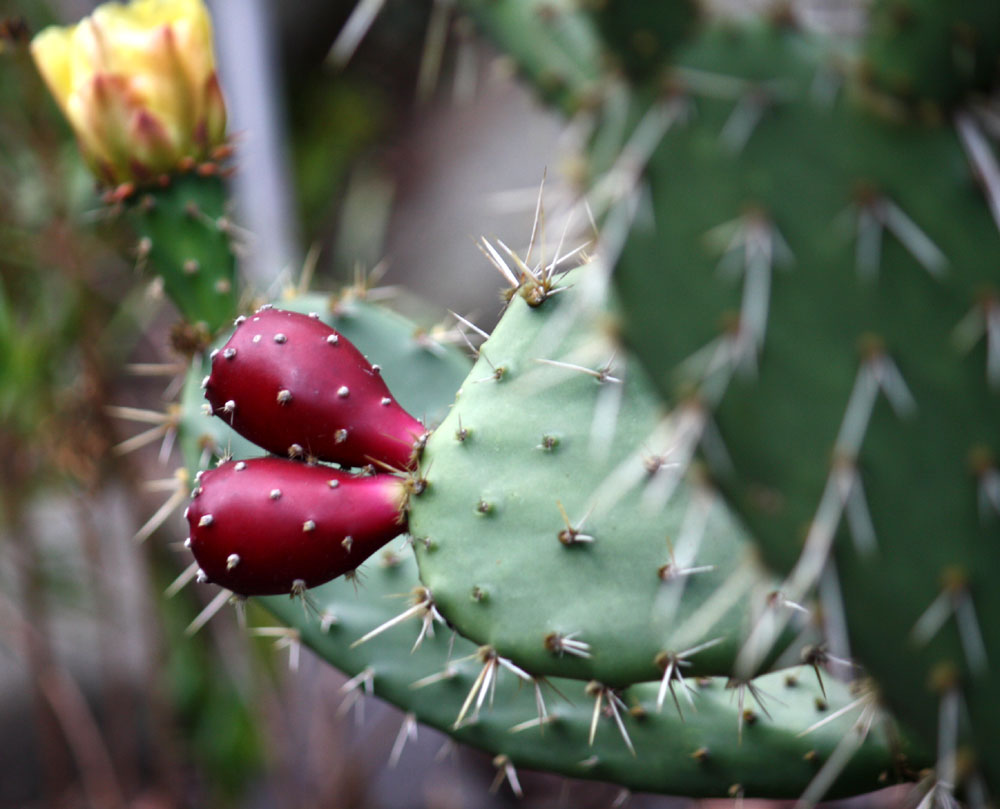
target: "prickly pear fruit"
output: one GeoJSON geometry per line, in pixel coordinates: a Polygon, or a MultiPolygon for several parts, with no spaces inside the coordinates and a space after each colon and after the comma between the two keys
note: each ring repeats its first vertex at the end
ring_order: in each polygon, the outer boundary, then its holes
{"type": "Polygon", "coordinates": [[[269,457],[243,461],[231,461],[201,474],[186,515],[190,526],[190,547],[202,571],[199,579],[216,583],[241,595],[269,595],[298,592],[353,570],[388,541],[406,530],[403,508],[406,499],[405,480],[392,475],[358,476],[329,467],[269,457]]]}
{"type": "Polygon", "coordinates": [[[415,450],[426,429],[396,402],[381,377],[378,366],[373,366],[348,340],[314,316],[264,307],[249,318],[239,318],[235,333],[221,350],[213,353],[211,372],[205,380],[206,395],[215,413],[250,440],[274,454],[331,461],[348,466],[360,466],[378,461],[400,471],[411,467],[415,450]]]}

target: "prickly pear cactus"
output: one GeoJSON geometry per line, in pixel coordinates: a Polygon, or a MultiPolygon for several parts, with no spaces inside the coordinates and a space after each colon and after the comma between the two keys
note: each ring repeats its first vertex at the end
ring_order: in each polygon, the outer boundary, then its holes
{"type": "MultiPolygon", "coordinates": [[[[940,778],[955,774],[955,739],[975,750],[993,783],[995,680],[988,668],[1000,647],[990,616],[1000,608],[988,579],[998,562],[994,456],[1000,443],[991,330],[995,293],[988,256],[998,254],[1000,238],[976,178],[994,176],[996,161],[972,111],[954,110],[955,127],[903,125],[885,120],[863,104],[829,44],[784,28],[716,28],[682,51],[672,95],[646,98],[646,118],[664,125],[643,147],[650,158],[633,190],[648,189],[652,216],[638,216],[613,273],[625,307],[620,326],[668,402],[702,414],[702,423],[716,425],[728,458],[703,454],[728,499],[746,520],[769,562],[790,573],[783,590],[795,600],[822,581],[840,586],[851,651],[881,680],[886,700],[927,737],[944,739],[940,778]],[[966,728],[958,704],[966,705],[973,720],[966,728]]],[[[760,642],[775,628],[769,624],[751,635],[760,642]]],[[[749,647],[742,660],[752,665],[758,653],[749,647]]],[[[828,612],[841,606],[829,595],[828,612]]]]}
{"type": "Polygon", "coordinates": [[[686,66],[728,76],[736,94],[723,101],[699,97],[696,87],[667,103],[691,105],[698,113],[667,132],[646,168],[656,226],[633,228],[614,274],[626,311],[622,327],[668,400],[679,403],[690,390],[717,424],[733,469],[712,468],[729,500],[742,514],[771,564],[789,571],[789,594],[795,599],[825,575],[840,582],[852,651],[881,679],[887,702],[928,736],[956,737],[958,720],[945,707],[961,693],[974,719],[973,739],[988,773],[997,759],[992,728],[999,718],[989,660],[1000,655],[1000,637],[988,617],[1000,610],[990,571],[997,569],[1000,523],[991,493],[992,459],[1000,445],[1000,407],[988,333],[995,275],[985,256],[1000,254],[1000,239],[960,140],[973,124],[959,112],[959,133],[948,127],[906,127],[879,119],[854,101],[848,88],[835,97],[817,95],[817,81],[841,81],[825,56],[798,33],[761,29],[711,32],[684,56],[686,66]]]}
{"type": "MultiPolygon", "coordinates": [[[[659,678],[670,659],[684,659],[687,674],[728,674],[757,609],[763,611],[779,583],[761,572],[746,534],[707,486],[682,482],[665,511],[649,482],[678,462],[669,451],[682,427],[657,431],[661,410],[643,371],[618,350],[601,325],[611,314],[605,309],[585,312],[587,274],[596,272],[586,266],[553,281],[562,291],[533,306],[516,294],[462,387],[447,419],[429,440],[420,463],[426,489],[410,503],[410,530],[416,537],[421,576],[442,614],[464,634],[533,673],[593,679],[613,685],[659,678]]],[[[786,636],[766,657],[772,661],[792,640],[786,636]]]]}
{"type": "Polygon", "coordinates": [[[863,76],[877,92],[891,96],[902,109],[927,118],[939,118],[974,93],[988,94],[997,87],[1000,53],[1000,6],[988,0],[959,0],[943,3],[932,0],[879,0],[872,5],[870,23],[864,46],[863,76]]]}
{"type": "Polygon", "coordinates": [[[226,141],[226,109],[215,70],[210,13],[200,0],[177,0],[170,2],[105,3],[77,25],[47,27],[34,38],[30,47],[37,67],[77,137],[82,153],[104,190],[103,198],[112,216],[125,211],[138,236],[134,252],[140,266],[163,279],[164,288],[187,321],[212,333],[235,315],[237,306],[235,262],[230,243],[234,228],[226,212],[226,196],[220,176],[231,150],[226,141]]]}
{"type": "Polygon", "coordinates": [[[238,310],[238,294],[236,280],[236,261],[233,249],[235,227],[228,215],[226,193],[221,179],[214,175],[203,175],[193,172],[174,174],[161,185],[145,189],[114,205],[126,209],[126,218],[138,236],[135,250],[140,267],[163,279],[164,290],[184,317],[192,324],[203,324],[210,334],[232,320],[238,310]]]}
{"type": "Polygon", "coordinates": [[[139,236],[137,250],[187,320],[192,365],[182,402],[170,416],[195,479],[188,519],[199,578],[265,601],[297,637],[352,675],[357,694],[375,691],[410,711],[401,741],[418,719],[495,753],[499,773],[519,793],[514,764],[618,782],[627,788],[709,796],[836,796],[912,776],[927,759],[899,745],[877,702],[880,693],[936,750],[939,789],[997,784],[996,707],[989,664],[1000,655],[997,629],[981,618],[1000,611],[989,573],[998,567],[997,294],[987,259],[1000,245],[977,179],[1000,220],[1000,169],[969,96],[995,87],[997,17],[991,3],[877,2],[859,74],[850,54],[784,25],[714,29],[690,38],[697,11],[691,2],[594,1],[586,11],[565,0],[463,0],[550,101],[587,116],[589,201],[604,227],[598,257],[613,269],[622,308],[608,301],[607,278],[593,266],[565,275],[516,260],[506,314],[474,365],[376,307],[345,299],[290,301],[313,317],[264,309],[206,357],[203,350],[240,305],[220,164],[229,153],[205,7],[192,0],[154,8],[105,6],[78,29],[51,29],[34,43],[36,59],[116,211],[126,211],[139,236]],[[836,658],[810,635],[816,589],[830,645],[858,657],[879,680],[846,686],[824,674],[836,658]],[[420,574],[406,545],[378,554],[385,542],[409,529],[420,574]],[[908,121],[953,119],[951,128],[889,122],[886,110],[908,121]],[[341,580],[308,588],[358,568],[361,592],[341,580]],[[161,60],[173,68],[169,82],[143,71],[161,60]],[[787,576],[782,582],[760,570],[758,554],[787,576]],[[771,671],[801,661],[814,672],[771,671]],[[384,596],[410,592],[400,610],[384,596]],[[636,368],[620,334],[646,367],[636,368]]]}
{"type": "Polygon", "coordinates": [[[591,19],[577,10],[577,0],[534,0],[495,3],[490,0],[463,0],[463,10],[483,28],[514,62],[523,75],[549,103],[566,110],[579,110],[594,102],[596,89],[602,80],[602,45],[595,36],[591,19]]]}
{"type": "MultiPolygon", "coordinates": [[[[854,726],[876,716],[871,699],[827,678],[821,686],[811,671],[788,670],[746,682],[696,676],[707,670],[731,671],[734,646],[712,666],[689,667],[697,655],[647,666],[649,677],[623,676],[624,665],[599,660],[604,648],[594,647],[605,682],[587,682],[588,670],[565,668],[575,679],[547,679],[560,655],[543,648],[545,658],[536,669],[519,666],[537,662],[530,654],[516,662],[472,633],[466,638],[458,610],[451,624],[446,586],[427,574],[420,579],[407,544],[385,550],[360,567],[353,584],[340,579],[307,592],[308,611],[285,595],[263,601],[289,628],[279,632],[305,642],[351,676],[352,701],[374,692],[408,711],[399,739],[416,732],[414,722],[426,723],[494,754],[499,774],[519,793],[516,766],[616,782],[630,789],[702,795],[800,795],[846,740],[860,748],[847,769],[830,779],[831,794],[849,794],[897,778],[909,766],[886,727],[862,740],[854,726]],[[766,761],[786,760],[779,777],[766,761]],[[669,694],[677,705],[662,710],[669,694]]],[[[514,334],[505,358],[513,387],[517,369],[530,373],[543,327],[567,332],[555,345],[600,348],[605,340],[575,322],[578,273],[558,280],[562,290],[535,309],[516,295],[495,336],[480,351],[481,362],[514,334]]],[[[383,353],[365,352],[383,362],[385,380],[396,390],[393,369],[405,370],[414,350],[413,328],[367,304],[356,315],[370,327],[382,316],[397,332],[378,325],[383,353]]],[[[424,490],[410,500],[424,525],[443,521],[431,493],[448,489],[449,480],[461,482],[468,469],[449,469],[446,454],[435,449],[433,438],[422,461],[424,490]]],[[[404,404],[443,402],[461,374],[462,363],[419,349],[429,367],[439,366],[440,387],[400,389],[404,404]]],[[[200,478],[208,492],[208,475],[221,473],[242,485],[231,489],[241,510],[255,509],[253,474],[261,460],[232,461],[200,478]]],[[[484,453],[491,444],[485,418],[496,419],[503,402],[468,427],[461,440],[450,432],[466,397],[460,395],[460,405],[434,433],[470,450],[475,440],[484,453]]],[[[738,553],[739,534],[723,512],[714,516],[722,525],[698,541],[712,559],[738,553]]],[[[603,388],[592,375],[563,367],[558,382],[589,411],[594,405],[592,392],[566,376],[575,373],[595,391],[603,388]]],[[[671,601],[669,587],[696,570],[675,563],[673,583],[666,563],[652,564],[653,592],[671,601]]],[[[328,478],[340,475],[338,488],[349,486],[350,476],[327,467],[271,458],[271,466],[293,466],[325,487],[328,478]]],[[[291,533],[280,545],[286,550],[319,540],[320,520],[306,533],[295,515],[288,521],[291,533]]],[[[575,429],[566,424],[557,431],[562,452],[591,437],[589,429],[575,429]]],[[[549,608],[536,597],[522,618],[540,626],[549,608]]],[[[580,661],[585,639],[563,636],[565,658],[580,661]]],[[[618,556],[648,557],[637,537],[618,549],[618,556]]],[[[576,548],[562,545],[555,530],[551,543],[562,552],[591,552],[581,531],[576,548]]],[[[212,417],[215,446],[227,446],[225,419],[212,417]]],[[[195,537],[204,515],[199,493],[189,513],[195,537]]],[[[743,629],[739,610],[720,624],[736,635],[743,629]]],[[[429,560],[438,561],[425,537],[410,541],[429,560]]],[[[401,482],[397,476],[354,477],[355,483],[401,482]]],[[[567,474],[550,468],[540,472],[550,486],[567,474]]],[[[614,554],[615,531],[594,535],[614,554]]],[[[296,307],[326,312],[314,296],[296,307]]],[[[475,386],[481,369],[477,364],[462,386],[475,386]]],[[[640,388],[625,387],[623,396],[645,400],[640,388]]],[[[647,594],[644,612],[666,607],[647,594]]],[[[471,540],[492,541],[471,523],[471,540]]],[[[632,458],[645,481],[648,470],[637,454],[632,458]]],[[[206,535],[222,525],[221,518],[201,527],[206,535]]],[[[604,595],[621,594],[620,576],[604,595]]],[[[615,372],[642,375],[619,362],[615,372]]],[[[345,320],[328,318],[343,336],[345,320]]],[[[630,403],[614,423],[627,424],[630,403]]],[[[747,591],[728,578],[738,599],[747,591]]],[[[648,618],[641,616],[631,623],[639,631],[648,618]]],[[[683,597],[706,607],[693,591],[683,597]]],[[[753,584],[760,574],[746,562],[753,584]]],[[[540,394],[553,381],[543,375],[540,394]]],[[[486,516],[472,508],[470,521],[486,516]]],[[[364,329],[355,329],[364,350],[364,329]]],[[[288,560],[267,569],[280,572],[288,560]]],[[[235,576],[245,560],[231,566],[235,576]]],[[[552,452],[554,444],[534,451],[552,452]]],[[[201,390],[193,379],[188,390],[201,390]]],[[[262,504],[272,493],[261,491],[262,504]]],[[[579,418],[571,408],[566,419],[579,418]]]]}
{"type": "MultiPolygon", "coordinates": [[[[589,151],[590,203],[605,205],[605,236],[623,312],[619,327],[666,401],[700,425],[677,446],[677,453],[701,458],[774,567],[785,572],[784,595],[798,600],[818,586],[831,643],[844,654],[851,653],[879,679],[885,700],[938,751],[937,787],[948,795],[959,781],[973,794],[997,785],[995,666],[1000,640],[991,617],[1000,607],[991,577],[998,564],[997,464],[996,279],[989,257],[999,254],[1000,186],[988,98],[998,90],[996,3],[881,2],[873,4],[868,34],[853,44],[801,33],[788,12],[765,23],[716,26],[704,30],[645,82],[633,72],[630,124],[623,124],[621,96],[608,92],[589,151]]],[[[752,632],[739,663],[752,667],[780,623],[771,615],[752,632]]],[[[487,8],[469,0],[495,36],[487,8]]]]}
{"type": "MultiPolygon", "coordinates": [[[[374,558],[360,569],[361,588],[339,579],[310,592],[321,617],[305,620],[301,606],[283,596],[265,600],[271,610],[298,631],[306,644],[350,676],[351,699],[357,702],[374,693],[408,712],[392,756],[406,755],[401,745],[417,731],[416,722],[436,727],[459,741],[494,753],[499,778],[510,779],[510,788],[520,794],[516,767],[557,772],[574,777],[611,781],[633,790],[699,796],[746,796],[798,797],[844,743],[857,741],[856,721],[872,709],[845,686],[827,679],[824,694],[811,672],[779,672],[756,679],[769,716],[749,698],[744,708],[725,678],[698,679],[693,698],[698,710],[657,711],[658,683],[637,684],[619,692],[575,680],[534,680],[483,652],[482,648],[440,625],[433,634],[426,627],[435,620],[427,611],[414,611],[408,624],[394,627],[361,644],[355,643],[370,630],[395,619],[406,605],[399,596],[421,586],[412,554],[405,546],[374,558]],[[831,720],[807,733],[803,732],[825,719],[831,720]]],[[[882,727],[865,740],[826,794],[832,797],[865,791],[893,781],[906,764],[882,727]]]]}
{"type": "MultiPolygon", "coordinates": [[[[861,749],[845,771],[822,781],[835,794],[847,794],[898,778],[910,766],[886,727],[862,740],[854,726],[875,719],[873,700],[825,677],[822,686],[810,670],[790,670],[750,681],[697,677],[704,670],[731,671],[735,645],[725,637],[729,652],[710,665],[689,668],[698,656],[663,658],[629,677],[624,666],[599,659],[605,649],[593,646],[605,682],[587,681],[589,669],[564,668],[576,679],[548,679],[559,656],[547,648],[537,669],[532,655],[516,662],[460,625],[461,609],[450,623],[446,585],[427,575],[419,580],[410,549],[406,545],[381,552],[359,568],[353,585],[340,579],[304,593],[309,610],[284,595],[263,600],[289,628],[278,632],[304,641],[351,676],[356,700],[375,692],[409,712],[399,737],[405,740],[418,720],[495,754],[499,773],[519,792],[515,765],[613,781],[629,788],[696,795],[800,795],[846,742],[861,749]],[[775,757],[788,763],[780,772],[763,765],[775,757]]],[[[414,373],[414,357],[436,371],[437,386],[420,386],[417,373],[410,389],[399,388],[402,403],[437,411],[468,367],[449,350],[439,357],[404,322],[369,304],[338,306],[339,316],[330,318],[327,302],[314,296],[294,303],[298,309],[320,312],[344,335],[353,316],[361,349],[382,362],[385,381],[396,391],[394,371],[414,373]],[[378,341],[365,340],[366,327],[378,341]]],[[[494,338],[480,349],[481,362],[507,340],[508,383],[517,385],[516,368],[528,375],[536,364],[531,349],[543,345],[601,348],[606,340],[576,319],[583,270],[557,280],[562,290],[534,308],[516,294],[494,338]]],[[[255,508],[255,460],[231,461],[201,477],[189,515],[194,538],[207,537],[225,521],[255,508]],[[220,473],[241,486],[229,486],[236,510],[202,526],[211,475],[220,473]]],[[[684,564],[690,547],[679,540],[675,559],[656,541],[649,543],[664,558],[649,571],[655,584],[632,627],[641,632],[652,610],[664,610],[673,599],[670,588],[697,570],[684,564]]],[[[431,494],[449,488],[449,480],[466,483],[431,439],[423,461],[422,492],[409,500],[425,525],[443,521],[431,494]]],[[[180,423],[210,428],[188,447],[236,447],[243,458],[256,453],[218,417],[201,414],[197,368],[191,372],[184,408],[199,411],[180,423]]],[[[580,397],[587,412],[594,406],[593,390],[607,390],[590,374],[551,365],[569,401],[580,397]],[[573,382],[577,375],[591,390],[573,382]]],[[[739,553],[739,534],[723,511],[713,517],[722,525],[696,540],[711,558],[739,553]]],[[[298,512],[276,531],[292,531],[281,544],[286,551],[302,544],[314,553],[322,519],[305,532],[298,512]]],[[[296,477],[338,478],[338,489],[348,485],[351,476],[325,466],[270,458],[271,466],[299,468],[296,477]]],[[[463,448],[491,446],[485,418],[497,419],[500,402],[456,441],[463,448]]],[[[720,601],[715,581],[714,601],[723,605],[721,627],[736,636],[745,628],[742,614],[729,598],[720,601]]],[[[593,437],[587,428],[560,427],[558,437],[565,452],[593,437]]],[[[563,635],[564,657],[583,662],[588,641],[563,635]]],[[[558,525],[551,543],[562,552],[593,551],[580,530],[578,548],[558,541],[558,525]]],[[[637,537],[618,547],[618,556],[648,557],[637,537]]],[[[434,434],[455,442],[451,423],[467,397],[462,394],[458,406],[434,434]]],[[[397,485],[403,479],[385,474],[352,479],[355,483],[397,485]]],[[[549,608],[535,596],[535,614],[521,617],[540,627],[549,608]]],[[[567,476],[559,467],[541,472],[549,487],[567,476]]],[[[410,541],[428,561],[436,556],[424,538],[410,541]]],[[[695,587],[683,596],[702,609],[714,598],[699,598],[695,587]]],[[[594,535],[613,554],[616,531],[594,535]]],[[[639,453],[632,453],[641,482],[650,474],[639,453]]],[[[225,572],[207,576],[213,579],[241,573],[242,556],[225,572]]],[[[746,562],[741,578],[759,584],[759,573],[746,562]]],[[[647,401],[640,387],[622,387],[625,396],[647,401]]],[[[618,576],[603,595],[621,597],[622,584],[618,576]]],[[[751,590],[726,577],[738,600],[751,590]]],[[[260,499],[267,509],[273,485],[265,479],[260,499]]],[[[471,541],[494,541],[471,524],[471,541]]],[[[477,365],[461,385],[475,386],[481,370],[477,365]]],[[[641,377],[641,373],[618,362],[614,372],[641,377]]],[[[231,556],[219,552],[216,567],[227,567],[231,556]]],[[[719,562],[739,571],[742,565],[720,558],[719,562]]],[[[541,395],[553,380],[542,376],[541,395]]],[[[244,526],[239,539],[258,531],[244,526]]],[[[663,652],[653,638],[649,653],[663,652]]],[[[280,573],[287,559],[267,570],[280,573]]],[[[633,417],[619,416],[614,423],[624,425],[633,417]]],[[[486,517],[472,508],[469,520],[486,517]]],[[[310,508],[327,495],[319,492],[310,508]]],[[[572,407],[565,417],[579,419],[572,407]]],[[[534,451],[552,452],[554,444],[534,451]]]]}
{"type": "Polygon", "coordinates": [[[629,77],[639,81],[648,79],[664,66],[673,50],[690,35],[699,12],[695,0],[669,0],[657,3],[642,3],[631,0],[585,0],[583,7],[592,12],[603,42],[609,46],[608,59],[614,66],[620,66],[629,77]]]}

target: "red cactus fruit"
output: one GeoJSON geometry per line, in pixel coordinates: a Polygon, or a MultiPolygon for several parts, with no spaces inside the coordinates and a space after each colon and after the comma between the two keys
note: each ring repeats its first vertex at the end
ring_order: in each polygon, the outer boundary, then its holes
{"type": "Polygon", "coordinates": [[[375,461],[403,471],[413,466],[416,450],[425,432],[423,425],[396,402],[375,367],[345,338],[315,317],[266,307],[249,317],[240,319],[235,333],[221,350],[213,353],[211,372],[205,381],[206,395],[215,413],[245,437],[274,454],[331,461],[350,466],[362,466],[375,461]]]}
{"type": "Polygon", "coordinates": [[[213,582],[242,595],[266,595],[298,592],[325,582],[355,568],[387,542],[407,529],[403,509],[406,497],[404,480],[392,475],[357,476],[329,467],[271,457],[230,462],[200,474],[186,517],[190,526],[189,546],[201,568],[200,580],[213,582]]]}

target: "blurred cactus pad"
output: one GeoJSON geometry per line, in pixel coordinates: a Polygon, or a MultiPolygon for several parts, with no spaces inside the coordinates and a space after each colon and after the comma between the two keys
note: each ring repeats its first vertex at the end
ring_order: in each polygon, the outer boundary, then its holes
{"type": "Polygon", "coordinates": [[[786,588],[793,599],[825,577],[837,583],[847,624],[849,648],[879,680],[888,703],[924,734],[960,733],[990,772],[998,759],[992,727],[1000,718],[989,661],[1000,655],[997,589],[990,584],[1000,548],[994,458],[1000,446],[1000,381],[996,369],[996,271],[988,257],[1000,255],[1000,237],[978,176],[997,167],[970,111],[954,111],[954,126],[904,123],[874,115],[847,76],[840,77],[828,51],[795,32],[766,29],[710,32],[685,54],[685,64],[702,73],[724,74],[735,83],[732,99],[699,98],[696,90],[657,104],[690,104],[698,113],[666,131],[645,168],[655,225],[632,228],[613,276],[624,310],[621,328],[669,402],[696,402],[718,430],[728,457],[723,464],[708,456],[712,474],[775,568],[789,572],[786,588]],[[973,719],[970,729],[941,730],[942,706],[960,695],[973,719]],[[835,96],[822,97],[824,81],[848,82],[835,96]]]}

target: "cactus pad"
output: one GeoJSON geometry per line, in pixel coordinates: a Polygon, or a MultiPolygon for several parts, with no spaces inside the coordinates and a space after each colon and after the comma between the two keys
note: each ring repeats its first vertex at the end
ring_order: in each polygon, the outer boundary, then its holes
{"type": "MultiPolygon", "coordinates": [[[[713,30],[682,55],[691,94],[682,100],[698,112],[668,131],[645,169],[655,222],[634,227],[614,275],[623,305],[622,329],[662,393],[675,403],[696,388],[715,421],[736,472],[717,469],[720,485],[776,567],[791,572],[788,587],[797,592],[818,581],[824,568],[839,575],[852,650],[880,681],[889,705],[929,739],[960,698],[968,705],[975,745],[992,784],[998,783],[995,727],[1000,723],[995,667],[1000,658],[1000,593],[992,578],[1000,567],[996,459],[1000,452],[1000,402],[994,337],[998,295],[994,258],[1000,254],[1000,238],[958,135],[949,127],[908,127],[879,119],[854,102],[821,44],[786,29],[713,30]],[[698,91],[706,75],[730,90],[709,96],[698,91]]],[[[939,728],[943,739],[961,737],[957,717],[939,728]]],[[[977,130],[966,120],[963,138],[977,130]]]]}
{"type": "Polygon", "coordinates": [[[203,323],[213,333],[234,317],[237,311],[236,264],[231,245],[233,227],[227,217],[225,190],[221,178],[190,173],[172,175],[166,185],[143,190],[128,205],[129,220],[140,237],[137,248],[140,265],[148,264],[151,271],[163,278],[165,290],[185,318],[192,323],[203,323]]]}
{"type": "Polygon", "coordinates": [[[585,7],[593,11],[599,32],[612,51],[613,57],[631,78],[637,81],[643,81],[666,67],[672,51],[690,34],[697,16],[697,3],[693,0],[664,0],[658,3],[645,0],[586,0],[585,7]]]}
{"type": "MultiPolygon", "coordinates": [[[[724,679],[700,680],[694,699],[698,712],[687,712],[683,721],[673,709],[656,712],[657,683],[635,685],[619,694],[626,708],[619,715],[635,754],[631,751],[604,703],[592,745],[588,740],[594,715],[594,697],[580,680],[554,680],[540,685],[549,719],[539,724],[534,688],[506,669],[499,669],[495,690],[474,719],[470,716],[456,728],[455,722],[483,666],[477,645],[440,629],[410,651],[422,628],[417,620],[387,631],[360,646],[353,644],[362,634],[394,617],[402,607],[400,596],[418,584],[412,555],[405,551],[373,558],[361,568],[361,588],[356,592],[351,584],[340,579],[310,592],[323,620],[304,617],[300,604],[281,596],[263,600],[277,616],[300,631],[303,642],[350,676],[360,698],[368,690],[406,710],[414,719],[447,732],[456,740],[492,752],[500,766],[513,765],[620,784],[632,790],[700,796],[798,797],[839,746],[853,746],[857,737],[852,728],[865,709],[845,686],[827,679],[825,697],[813,677],[779,672],[756,679],[755,684],[773,698],[766,701],[768,717],[753,703],[739,739],[739,701],[724,679]],[[846,708],[839,717],[803,736],[806,728],[846,708]]],[[[895,780],[902,762],[878,724],[826,793],[829,798],[871,790],[895,780]]]]}
{"type": "Polygon", "coordinates": [[[865,41],[864,52],[867,77],[874,87],[924,112],[930,103],[950,109],[978,93],[983,94],[1000,86],[1000,5],[992,0],[877,0],[870,12],[870,28],[865,41]]]}
{"type": "Polygon", "coordinates": [[[562,108],[573,111],[589,104],[600,77],[600,42],[595,33],[592,19],[577,8],[576,0],[463,0],[460,5],[486,32],[505,49],[543,98],[562,108]]]}
{"type": "Polygon", "coordinates": [[[666,512],[649,501],[646,484],[657,469],[671,466],[673,459],[663,453],[669,437],[659,434],[660,407],[640,368],[627,363],[601,328],[602,313],[579,314],[580,285],[591,270],[583,267],[557,281],[567,288],[535,308],[516,295],[458,395],[449,417],[429,439],[420,467],[427,489],[411,501],[411,533],[416,537],[421,576],[442,614],[466,636],[488,645],[532,673],[593,679],[617,685],[659,677],[666,659],[693,649],[687,673],[731,673],[732,660],[751,618],[752,594],[760,606],[776,585],[756,570],[752,548],[739,525],[704,487],[683,485],[666,512]]]}

